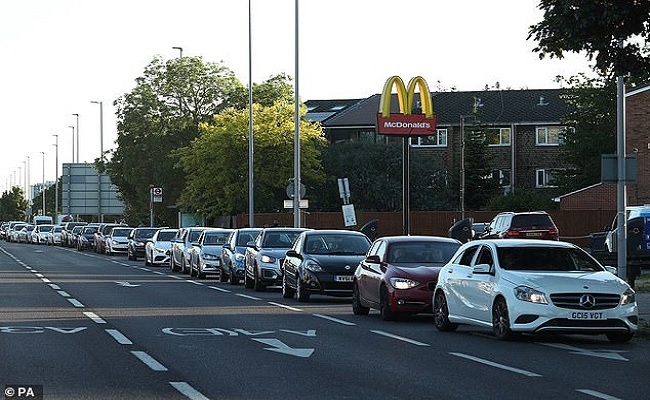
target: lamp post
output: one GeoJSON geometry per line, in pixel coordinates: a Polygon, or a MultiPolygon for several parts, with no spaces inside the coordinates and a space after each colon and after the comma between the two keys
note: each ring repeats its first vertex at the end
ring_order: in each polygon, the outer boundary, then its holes
{"type": "Polygon", "coordinates": [[[294,182],[293,210],[294,216],[294,227],[301,227],[300,209],[301,191],[301,174],[300,163],[301,159],[300,146],[300,124],[299,81],[299,7],[298,0],[295,0],[295,30],[294,34],[295,52],[295,79],[294,84],[295,88],[294,93],[295,98],[294,101],[294,126],[294,182]]]}
{"type": "Polygon", "coordinates": [[[29,203],[31,200],[30,180],[31,171],[30,170],[30,156],[27,156],[27,168],[26,181],[27,199],[29,203]]]}
{"type": "Polygon", "coordinates": [[[248,91],[249,113],[249,123],[248,127],[249,135],[249,163],[248,167],[249,171],[249,180],[248,184],[249,198],[249,227],[254,227],[254,148],[253,125],[253,115],[252,76],[252,28],[251,5],[251,0],[248,0],[248,14],[249,54],[249,86],[248,91]]]}
{"type": "Polygon", "coordinates": [[[73,126],[67,126],[72,129],[72,163],[76,162],[75,161],[75,127],[73,126]]]}
{"type": "Polygon", "coordinates": [[[45,189],[45,152],[41,151],[42,157],[42,163],[43,167],[42,172],[42,186],[41,190],[42,200],[42,215],[46,215],[46,210],[45,189]]]}
{"type": "MultiPolygon", "coordinates": [[[[79,114],[77,113],[71,114],[76,117],[76,162],[79,163],[79,114]]],[[[74,155],[73,157],[73,163],[75,162],[74,155]]],[[[73,147],[74,149],[74,144],[73,147]]]]}
{"type": "Polygon", "coordinates": [[[59,207],[58,200],[58,135],[56,134],[51,135],[54,136],[56,141],[54,145],[55,147],[55,201],[54,220],[54,224],[58,223],[58,211],[59,207]]]}
{"type": "MultiPolygon", "coordinates": [[[[103,101],[90,101],[94,104],[99,104],[100,108],[100,161],[103,160],[103,101]]],[[[102,174],[98,172],[98,222],[103,222],[102,207],[102,190],[101,186],[102,182],[102,174]]]]}
{"type": "Polygon", "coordinates": [[[181,47],[176,46],[172,47],[172,49],[177,50],[179,50],[180,55],[179,58],[183,58],[183,48],[181,47]]]}

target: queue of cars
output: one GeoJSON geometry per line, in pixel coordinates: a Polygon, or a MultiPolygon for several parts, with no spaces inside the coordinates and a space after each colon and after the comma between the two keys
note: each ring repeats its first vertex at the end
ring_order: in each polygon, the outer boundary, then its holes
{"type": "MultiPolygon", "coordinates": [[[[169,267],[172,272],[182,272],[201,279],[214,274],[222,281],[235,285],[244,280],[244,288],[262,291],[271,286],[278,287],[283,298],[307,303],[313,295],[351,297],[351,312],[356,315],[367,315],[375,308],[382,320],[396,320],[419,313],[432,313],[434,324],[439,331],[454,331],[461,325],[472,325],[491,329],[497,339],[510,340],[524,333],[604,334],[612,342],[628,342],[638,329],[639,319],[634,290],[580,247],[558,240],[556,226],[549,224],[546,213],[501,213],[478,236],[474,233],[466,243],[453,238],[426,236],[403,236],[381,237],[372,242],[362,233],[349,230],[321,230],[302,228],[223,229],[206,227],[170,228],[132,228],[116,225],[110,227],[88,224],[81,229],[76,242],[79,250],[92,247],[111,255],[124,251],[122,238],[126,235],[126,254],[131,261],[143,256],[145,265],[169,267]],[[98,239],[98,232],[105,232],[106,239],[98,239]]],[[[21,241],[23,236],[3,233],[7,240],[21,241]]],[[[27,227],[17,223],[12,227],[20,232],[27,232],[27,227]]]]}

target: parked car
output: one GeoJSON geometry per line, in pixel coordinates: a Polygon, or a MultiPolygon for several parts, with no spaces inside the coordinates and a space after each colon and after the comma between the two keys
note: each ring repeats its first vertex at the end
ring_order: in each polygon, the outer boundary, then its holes
{"type": "Polygon", "coordinates": [[[548,333],[605,334],[611,342],[624,342],[630,340],[638,328],[638,309],[634,292],[628,284],[608,271],[586,252],[577,246],[566,242],[528,239],[524,240],[481,240],[467,243],[461,246],[450,262],[442,268],[433,297],[434,321],[437,328],[442,331],[453,331],[461,324],[471,324],[490,328],[498,339],[511,339],[522,333],[548,333]]]}
{"type": "Polygon", "coordinates": [[[207,227],[189,227],[179,229],[172,241],[172,245],[170,257],[170,269],[175,272],[180,271],[183,273],[189,273],[190,270],[189,265],[189,250],[191,247],[191,243],[197,241],[199,236],[203,230],[208,229],[207,227]]]}
{"type": "Polygon", "coordinates": [[[207,274],[219,274],[222,281],[221,262],[221,254],[222,246],[226,243],[228,238],[232,232],[232,229],[210,228],[202,231],[197,241],[192,243],[192,246],[189,251],[190,259],[190,276],[196,276],[200,279],[205,278],[207,274]]]}
{"type": "Polygon", "coordinates": [[[370,308],[380,310],[380,315],[383,320],[395,320],[401,316],[432,311],[432,292],[436,285],[440,269],[448,262],[461,245],[460,241],[451,238],[428,236],[394,236],[377,239],[372,245],[365,258],[359,264],[354,274],[352,311],[357,315],[368,315],[370,308]]]}
{"type": "Polygon", "coordinates": [[[34,225],[29,224],[24,226],[18,231],[17,238],[17,242],[20,243],[31,243],[31,236],[32,232],[35,228],[35,225],[34,225]]]}
{"type": "Polygon", "coordinates": [[[17,231],[21,229],[22,229],[22,227],[26,225],[26,223],[22,221],[11,221],[6,229],[5,240],[9,242],[16,242],[17,240],[17,231]]]}
{"type": "Polygon", "coordinates": [[[108,223],[102,223],[94,234],[94,249],[96,253],[102,254],[106,254],[106,240],[111,230],[115,227],[128,227],[124,224],[108,223]]]}
{"type": "Polygon", "coordinates": [[[47,245],[55,246],[56,245],[61,245],[61,238],[62,226],[58,225],[55,225],[53,229],[49,232],[48,233],[46,241],[47,241],[47,245]]]}
{"type": "Polygon", "coordinates": [[[483,233],[479,235],[479,239],[493,239],[497,238],[504,239],[520,238],[529,239],[536,239],[559,240],[559,231],[554,222],[548,213],[540,211],[534,212],[507,212],[499,213],[490,223],[483,233]]]}
{"type": "Polygon", "coordinates": [[[172,229],[164,228],[156,231],[151,239],[146,242],[145,247],[145,265],[150,266],[163,265],[168,265],[171,251],[171,242],[178,229],[172,229]]]}
{"type": "Polygon", "coordinates": [[[284,298],[292,298],[295,294],[299,302],[308,302],[312,294],[317,294],[335,296],[352,296],[354,273],[359,263],[366,255],[370,247],[370,240],[362,232],[343,230],[314,230],[301,233],[290,250],[286,252],[286,257],[283,264],[282,287],[282,294],[284,298]]]}
{"type": "Polygon", "coordinates": [[[110,256],[110,255],[121,254],[126,254],[128,249],[128,236],[134,228],[128,227],[113,227],[110,232],[106,238],[106,254],[110,256]]]}
{"type": "Polygon", "coordinates": [[[282,284],[282,275],[281,268],[287,250],[291,248],[295,239],[307,229],[303,228],[277,228],[266,228],[261,231],[254,242],[247,243],[247,248],[245,254],[245,271],[244,282],[245,288],[260,291],[265,290],[267,286],[277,286],[282,284]]]}
{"type": "Polygon", "coordinates": [[[145,248],[147,241],[152,239],[154,235],[160,228],[152,227],[137,227],[131,231],[127,237],[127,256],[128,260],[136,261],[140,258],[145,256],[145,248]]]}
{"type": "Polygon", "coordinates": [[[47,238],[48,234],[54,227],[54,225],[45,224],[41,225],[36,225],[32,232],[31,242],[38,244],[47,244],[47,238]]]}
{"type": "Polygon", "coordinates": [[[67,222],[62,224],[61,237],[61,245],[67,247],[74,247],[74,238],[73,240],[74,235],[72,231],[77,226],[83,226],[89,224],[86,222],[81,222],[77,221],[77,222],[71,221],[73,222],[67,222]]]}
{"type": "Polygon", "coordinates": [[[233,231],[228,239],[227,243],[222,246],[221,257],[221,274],[220,279],[222,282],[227,281],[234,285],[244,279],[245,269],[245,255],[247,242],[253,242],[261,230],[261,228],[241,228],[233,231]]]}
{"type": "Polygon", "coordinates": [[[72,243],[71,247],[73,248],[77,248],[77,244],[80,235],[86,225],[78,225],[73,228],[71,232],[72,236],[72,243]]]}
{"type": "Polygon", "coordinates": [[[95,235],[99,227],[96,225],[88,225],[83,227],[77,238],[77,250],[82,251],[88,249],[92,249],[95,235]]]}

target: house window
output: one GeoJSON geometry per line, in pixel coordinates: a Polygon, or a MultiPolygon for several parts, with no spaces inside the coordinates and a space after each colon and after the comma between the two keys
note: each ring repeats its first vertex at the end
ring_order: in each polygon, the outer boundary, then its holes
{"type": "Polygon", "coordinates": [[[548,145],[555,146],[559,145],[560,141],[560,133],[565,129],[562,127],[536,127],[536,145],[548,145]]]}
{"type": "Polygon", "coordinates": [[[493,146],[505,146],[510,145],[511,132],[510,128],[490,128],[487,132],[486,138],[488,145],[493,146]]]}
{"type": "Polygon", "coordinates": [[[549,169],[536,169],[536,187],[556,187],[555,178],[555,170],[549,169]]]}
{"type": "Polygon", "coordinates": [[[447,147],[447,129],[436,129],[436,134],[429,136],[422,136],[415,138],[412,143],[413,146],[427,146],[434,147],[432,146],[441,147],[447,147]]]}

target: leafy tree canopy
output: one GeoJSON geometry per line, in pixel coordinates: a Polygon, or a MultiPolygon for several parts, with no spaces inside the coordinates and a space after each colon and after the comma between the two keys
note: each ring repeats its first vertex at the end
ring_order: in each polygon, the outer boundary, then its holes
{"type": "Polygon", "coordinates": [[[28,202],[25,198],[22,188],[15,186],[9,191],[5,191],[0,199],[0,220],[5,221],[19,220],[22,221],[26,219],[26,210],[28,206],[28,202]]]}

